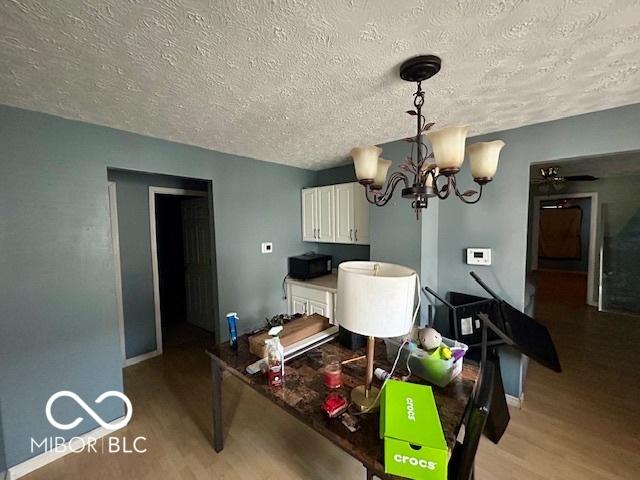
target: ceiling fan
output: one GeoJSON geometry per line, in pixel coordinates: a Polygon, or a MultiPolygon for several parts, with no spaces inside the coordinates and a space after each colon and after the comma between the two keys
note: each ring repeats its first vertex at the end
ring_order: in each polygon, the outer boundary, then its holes
{"type": "Polygon", "coordinates": [[[551,191],[560,192],[566,189],[567,185],[567,182],[584,181],[595,181],[599,178],[591,175],[576,175],[562,176],[559,172],[561,167],[555,166],[551,166],[549,167],[541,167],[539,170],[541,178],[536,178],[532,179],[532,183],[538,185],[537,188],[540,193],[547,193],[551,191]]]}

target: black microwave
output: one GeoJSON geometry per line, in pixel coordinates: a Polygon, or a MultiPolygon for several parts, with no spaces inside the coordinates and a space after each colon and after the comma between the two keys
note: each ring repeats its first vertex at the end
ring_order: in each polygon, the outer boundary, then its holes
{"type": "Polygon", "coordinates": [[[290,277],[300,279],[308,279],[330,274],[332,269],[332,256],[313,253],[310,253],[288,258],[288,273],[290,277]]]}

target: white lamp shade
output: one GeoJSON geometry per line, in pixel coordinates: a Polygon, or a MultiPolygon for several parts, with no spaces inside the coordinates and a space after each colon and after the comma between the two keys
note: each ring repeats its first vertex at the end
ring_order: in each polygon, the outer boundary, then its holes
{"type": "Polygon", "coordinates": [[[373,186],[378,187],[382,187],[386,180],[388,170],[392,162],[383,158],[379,158],[378,161],[377,171],[374,179],[373,186]]]}
{"type": "Polygon", "coordinates": [[[465,145],[466,136],[469,129],[469,126],[454,126],[427,133],[426,134],[431,143],[436,164],[441,170],[452,169],[459,169],[464,161],[465,145]]]}
{"type": "Polygon", "coordinates": [[[341,262],[338,269],[336,317],[339,325],[352,332],[367,336],[387,338],[408,334],[412,326],[416,291],[417,275],[415,271],[407,267],[387,263],[364,261],[341,262]]]}
{"type": "Polygon", "coordinates": [[[469,157],[471,174],[475,178],[493,178],[497,170],[500,151],[504,147],[505,143],[501,140],[497,140],[490,142],[480,142],[467,146],[467,153],[469,157]]]}
{"type": "Polygon", "coordinates": [[[376,176],[378,165],[378,159],[383,150],[379,147],[375,146],[368,146],[364,147],[356,147],[351,150],[351,154],[354,164],[356,176],[358,180],[373,180],[376,176]]]}

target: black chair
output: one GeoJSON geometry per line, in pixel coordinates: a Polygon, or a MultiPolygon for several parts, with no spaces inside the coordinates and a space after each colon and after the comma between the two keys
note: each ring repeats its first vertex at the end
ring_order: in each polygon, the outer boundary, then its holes
{"type": "Polygon", "coordinates": [[[497,445],[505,432],[510,422],[510,414],[508,408],[500,367],[498,352],[493,348],[488,354],[490,358],[495,364],[495,369],[496,375],[494,383],[494,388],[490,411],[484,431],[484,436],[497,445]]]}
{"type": "Polygon", "coordinates": [[[471,401],[467,410],[466,420],[464,424],[464,438],[462,443],[458,442],[453,449],[448,468],[448,480],[474,480],[474,463],[481,436],[485,428],[491,407],[495,386],[496,377],[499,366],[497,358],[489,358],[481,364],[480,378],[471,401]]]}

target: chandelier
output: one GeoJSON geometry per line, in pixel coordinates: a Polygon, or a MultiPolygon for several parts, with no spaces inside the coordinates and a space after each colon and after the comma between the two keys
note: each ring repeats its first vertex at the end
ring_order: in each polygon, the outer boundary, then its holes
{"type": "Polygon", "coordinates": [[[403,139],[411,145],[411,152],[400,165],[399,171],[393,172],[387,181],[387,173],[392,161],[381,158],[382,148],[375,146],[355,147],[351,151],[357,179],[365,188],[365,194],[369,203],[379,206],[385,206],[392,197],[397,186],[402,184],[401,196],[412,200],[411,206],[415,211],[418,219],[420,210],[428,207],[428,199],[434,197],[445,200],[452,192],[465,203],[474,204],[480,200],[484,185],[492,181],[497,170],[499,154],[505,143],[501,140],[474,143],[466,147],[466,152],[469,157],[471,174],[479,189],[459,191],[456,175],[464,162],[466,137],[469,126],[453,126],[434,131],[430,131],[435,123],[427,123],[422,113],[425,92],[422,90],[421,83],[438,73],[441,67],[441,59],[433,55],[424,55],[412,58],[404,62],[400,68],[400,76],[403,80],[417,83],[417,89],[413,96],[414,109],[405,112],[416,118],[417,130],[416,136],[403,139]],[[423,141],[424,134],[431,144],[431,152],[423,141]]]}

